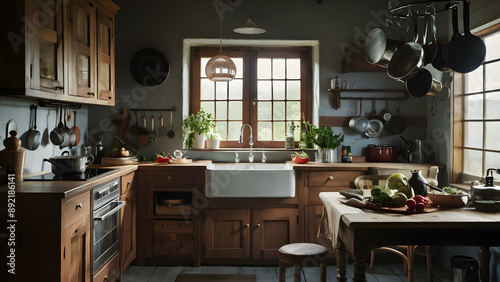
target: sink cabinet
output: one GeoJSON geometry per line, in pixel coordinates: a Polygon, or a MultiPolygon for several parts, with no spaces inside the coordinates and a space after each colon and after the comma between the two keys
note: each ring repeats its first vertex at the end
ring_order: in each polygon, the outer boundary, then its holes
{"type": "Polygon", "coordinates": [[[0,76],[0,95],[16,96],[37,99],[114,106],[114,16],[119,8],[110,0],[73,0],[69,1],[47,0],[23,0],[6,2],[8,13],[2,17],[0,27],[0,35],[8,40],[2,40],[0,47],[5,58],[0,63],[0,67],[10,71],[0,76]]]}
{"type": "Polygon", "coordinates": [[[278,249],[285,244],[298,242],[298,209],[292,208],[263,208],[251,209],[246,208],[242,209],[206,209],[204,212],[203,240],[204,244],[204,258],[209,259],[278,259],[278,249]]]}

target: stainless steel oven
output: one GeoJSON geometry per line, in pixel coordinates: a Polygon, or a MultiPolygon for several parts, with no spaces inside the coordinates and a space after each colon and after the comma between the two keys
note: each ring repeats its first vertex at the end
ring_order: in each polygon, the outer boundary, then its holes
{"type": "Polygon", "coordinates": [[[120,231],[119,226],[120,214],[120,210],[126,203],[122,201],[119,201],[120,189],[120,179],[117,178],[93,188],[93,230],[92,234],[93,250],[92,254],[93,260],[93,265],[92,270],[94,274],[111,258],[119,251],[119,235],[120,231]]]}

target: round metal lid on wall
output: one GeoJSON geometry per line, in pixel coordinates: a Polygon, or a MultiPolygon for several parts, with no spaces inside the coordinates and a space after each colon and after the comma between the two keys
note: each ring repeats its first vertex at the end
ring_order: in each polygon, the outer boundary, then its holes
{"type": "Polygon", "coordinates": [[[130,70],[132,75],[137,82],[142,85],[147,86],[155,86],[163,83],[168,76],[169,72],[169,65],[165,56],[160,51],[150,48],[139,50],[133,57],[130,64],[130,70]]]}

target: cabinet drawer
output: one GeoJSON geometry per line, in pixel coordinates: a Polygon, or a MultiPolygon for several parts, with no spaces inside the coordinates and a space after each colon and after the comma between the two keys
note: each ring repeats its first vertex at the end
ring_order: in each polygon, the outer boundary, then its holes
{"type": "Polygon", "coordinates": [[[167,220],[169,221],[163,220],[155,220],[154,223],[154,228],[153,228],[155,236],[160,234],[177,233],[188,234],[192,234],[193,232],[193,228],[192,221],[179,221],[167,220]]]}
{"type": "Polygon", "coordinates": [[[86,192],[81,195],[73,197],[66,201],[63,205],[63,213],[62,217],[63,217],[64,226],[83,216],[88,216],[90,213],[90,192],[86,192]]]}
{"type": "Polygon", "coordinates": [[[94,277],[93,281],[96,282],[111,282],[116,281],[120,279],[119,257],[117,254],[113,259],[102,268],[94,277]]]}
{"type": "Polygon", "coordinates": [[[155,233],[153,248],[154,246],[154,256],[174,256],[193,257],[194,253],[194,240],[192,235],[177,235],[176,233],[172,233],[168,236],[158,236],[157,237],[155,233]]]}
{"type": "Polygon", "coordinates": [[[197,171],[193,169],[184,169],[162,169],[148,170],[146,175],[147,187],[159,188],[178,187],[192,187],[196,185],[197,175],[197,171]]]}
{"type": "Polygon", "coordinates": [[[309,172],[308,186],[316,187],[320,186],[337,187],[345,187],[346,189],[350,187],[354,187],[354,181],[356,177],[366,174],[365,171],[360,170],[358,171],[313,171],[309,172]]]}
{"type": "Polygon", "coordinates": [[[123,194],[135,188],[135,184],[134,177],[135,173],[134,172],[121,176],[121,194],[123,194]]]}

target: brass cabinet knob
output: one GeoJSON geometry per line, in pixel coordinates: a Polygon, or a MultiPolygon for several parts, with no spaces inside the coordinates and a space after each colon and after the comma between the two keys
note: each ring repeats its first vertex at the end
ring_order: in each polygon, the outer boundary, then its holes
{"type": "Polygon", "coordinates": [[[84,206],[80,203],[78,203],[75,208],[76,209],[81,208],[84,206]]]}
{"type": "Polygon", "coordinates": [[[173,178],[173,177],[169,175],[167,178],[170,182],[173,178]]]}
{"type": "Polygon", "coordinates": [[[165,229],[167,227],[164,223],[164,225],[162,225],[162,228],[165,229]]]}
{"type": "Polygon", "coordinates": [[[260,228],[261,226],[261,224],[258,224],[254,227],[256,228],[260,228]]]}
{"type": "Polygon", "coordinates": [[[329,180],[333,180],[335,178],[333,176],[329,176],[328,178],[329,180]]]}
{"type": "Polygon", "coordinates": [[[247,228],[251,225],[249,224],[247,224],[243,226],[243,229],[247,228]]]}

